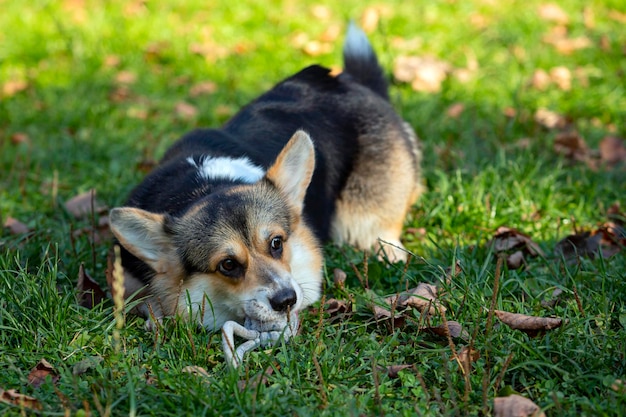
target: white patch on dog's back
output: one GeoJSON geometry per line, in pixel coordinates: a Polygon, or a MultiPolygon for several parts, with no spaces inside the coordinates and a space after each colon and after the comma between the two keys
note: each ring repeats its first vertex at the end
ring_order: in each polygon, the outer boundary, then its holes
{"type": "Polygon", "coordinates": [[[187,160],[190,164],[198,169],[198,174],[201,178],[208,179],[226,179],[243,181],[247,183],[255,183],[265,175],[265,171],[260,167],[255,165],[246,157],[235,158],[225,157],[203,157],[198,161],[192,157],[188,157],[187,160]]]}

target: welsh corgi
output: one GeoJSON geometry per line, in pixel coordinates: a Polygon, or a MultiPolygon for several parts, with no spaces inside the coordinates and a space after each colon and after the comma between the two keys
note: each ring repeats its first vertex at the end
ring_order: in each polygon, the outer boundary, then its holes
{"type": "MultiPolygon", "coordinates": [[[[400,241],[404,218],[421,192],[421,147],[413,130],[391,107],[385,75],[363,30],[350,24],[343,49],[344,71],[336,76],[321,66],[313,65],[284,80],[246,106],[220,129],[198,129],[184,136],[168,150],[156,168],[136,187],[123,207],[110,210],[110,227],[121,250],[126,298],[134,294],[143,299],[137,311],[148,319],[148,328],[165,316],[180,315],[211,330],[225,329],[227,357],[236,365],[246,349],[236,352],[231,345],[234,333],[252,341],[247,347],[270,343],[280,337],[289,338],[298,326],[298,312],[320,299],[323,261],[322,243],[330,241],[385,253],[391,261],[406,261],[406,253],[400,241]]],[[[112,256],[106,277],[112,289],[112,256]]]]}

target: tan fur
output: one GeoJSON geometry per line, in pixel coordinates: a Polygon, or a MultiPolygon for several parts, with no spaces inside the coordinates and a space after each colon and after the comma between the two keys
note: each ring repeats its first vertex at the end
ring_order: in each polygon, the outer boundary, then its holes
{"type": "Polygon", "coordinates": [[[333,240],[339,243],[346,243],[365,250],[382,248],[390,261],[406,261],[407,255],[400,241],[404,220],[408,212],[423,190],[419,173],[422,156],[415,135],[406,123],[404,133],[410,133],[411,140],[407,142],[400,132],[388,131],[386,137],[360,136],[359,141],[362,150],[336,206],[336,212],[332,224],[333,240]],[[385,246],[381,241],[392,243],[385,246]]]}

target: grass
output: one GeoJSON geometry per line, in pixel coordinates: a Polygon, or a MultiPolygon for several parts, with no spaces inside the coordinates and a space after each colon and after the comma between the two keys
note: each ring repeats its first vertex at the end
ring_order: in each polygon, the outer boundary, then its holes
{"type": "MultiPolygon", "coordinates": [[[[559,130],[545,128],[532,117],[542,107],[566,116],[592,149],[607,135],[626,136],[625,61],[624,5],[618,1],[573,1],[561,6],[568,16],[568,38],[586,37],[591,45],[564,55],[543,41],[556,24],[537,16],[542,1],[511,2],[467,1],[463,2],[371,1],[315,2],[266,1],[160,2],[30,1],[2,0],[0,9],[0,216],[17,218],[31,229],[28,235],[0,234],[0,387],[36,398],[44,415],[482,415],[492,413],[493,400],[499,393],[517,391],[553,415],[621,415],[626,408],[626,391],[615,382],[626,378],[626,262],[623,251],[610,258],[564,263],[553,252],[556,243],[576,228],[591,229],[605,221],[607,209],[616,201],[625,206],[625,165],[594,170],[582,163],[572,164],[554,153],[552,145],[559,130]],[[359,18],[373,5],[381,12],[378,29],[369,35],[390,73],[396,56],[430,54],[460,69],[476,63],[468,82],[449,75],[439,93],[415,93],[408,84],[393,83],[391,100],[424,141],[427,191],[407,220],[406,244],[415,255],[408,268],[388,266],[347,248],[327,247],[325,298],[353,299],[352,315],[334,316],[311,310],[303,315],[303,335],[272,353],[255,350],[235,372],[224,367],[219,336],[173,320],[159,335],[142,331],[143,320],[129,315],[118,337],[110,301],[90,310],[78,306],[74,289],[80,263],[103,285],[108,242],[92,242],[89,234],[71,235],[98,219],[76,219],[64,209],[64,202],[81,192],[97,188],[98,200],[110,207],[120,205],[145,173],[142,164],[157,159],[178,136],[196,126],[218,126],[249,100],[308,63],[340,66],[341,36],[331,40],[332,49],[315,57],[302,53],[297,34],[314,41],[335,24],[343,31],[348,18],[359,18]],[[425,319],[416,311],[405,312],[406,324],[396,327],[375,321],[368,306],[373,294],[384,297],[421,281],[439,285],[447,320],[459,321],[471,337],[453,339],[456,351],[471,344],[481,355],[465,378],[449,341],[420,329],[425,319]],[[530,235],[547,255],[529,259],[526,268],[496,272],[496,257],[488,244],[498,226],[512,226],[530,235]],[[540,316],[562,317],[565,325],[536,339],[495,322],[490,329],[486,324],[493,296],[497,309],[540,316]],[[565,66],[575,75],[570,91],[552,85],[542,91],[529,83],[535,70],[565,66]],[[27,381],[30,370],[44,357],[60,377],[36,388],[27,381]],[[189,88],[207,80],[214,83],[214,93],[194,96],[189,88]],[[333,284],[333,272],[337,267],[347,273],[345,290],[333,284]],[[564,292],[553,307],[541,306],[557,287],[564,292]],[[446,281],[446,269],[458,261],[463,270],[446,281]],[[403,364],[413,366],[389,377],[386,366],[403,364]],[[457,117],[448,116],[447,109],[461,102],[465,110],[457,117]],[[188,372],[190,365],[206,369],[207,377],[188,372]],[[195,107],[197,114],[179,110],[183,101],[195,107]]],[[[20,407],[0,402],[0,414],[21,415],[20,407]]],[[[444,317],[435,314],[430,324],[442,324],[444,317]]]]}

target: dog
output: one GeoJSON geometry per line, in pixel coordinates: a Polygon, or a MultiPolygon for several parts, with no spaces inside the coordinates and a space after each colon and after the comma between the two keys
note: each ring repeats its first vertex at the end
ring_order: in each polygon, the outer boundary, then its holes
{"type": "MultiPolygon", "coordinates": [[[[198,129],[184,136],[168,150],[156,168],[133,190],[125,205],[111,210],[109,218],[116,245],[120,245],[126,298],[134,294],[143,300],[136,310],[148,319],[148,328],[167,316],[179,315],[212,330],[224,329],[226,358],[236,365],[247,349],[292,336],[298,325],[298,312],[320,299],[323,274],[322,244],[330,240],[365,250],[382,251],[392,261],[405,261],[407,256],[400,239],[405,216],[421,193],[421,146],[413,130],[391,107],[386,78],[371,45],[363,31],[351,23],[343,46],[344,71],[334,76],[329,69],[313,65],[284,80],[246,106],[219,129],[198,129]],[[231,346],[234,334],[250,340],[239,351],[231,346]]],[[[107,277],[111,288],[113,259],[110,255],[107,277]]]]}

